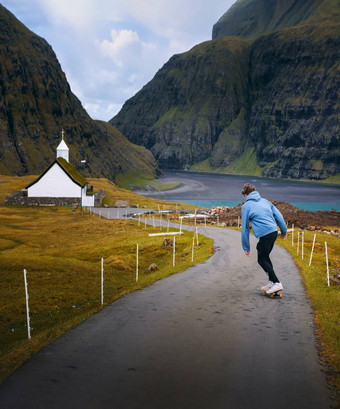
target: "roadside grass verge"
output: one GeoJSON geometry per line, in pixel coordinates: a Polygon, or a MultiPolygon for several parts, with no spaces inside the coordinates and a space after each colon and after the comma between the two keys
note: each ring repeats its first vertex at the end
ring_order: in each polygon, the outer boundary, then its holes
{"type": "Polygon", "coordinates": [[[328,287],[327,280],[327,272],[325,250],[325,241],[327,242],[330,277],[340,272],[340,239],[336,236],[327,234],[320,232],[316,232],[316,237],[313,255],[311,265],[309,266],[310,258],[314,236],[314,232],[304,230],[304,255],[303,260],[301,246],[302,230],[295,228],[294,235],[294,246],[292,246],[291,233],[288,233],[287,240],[278,240],[277,244],[287,249],[292,255],[301,272],[307,292],[308,297],[314,310],[315,320],[315,331],[318,341],[318,349],[321,361],[330,385],[334,392],[336,404],[340,406],[340,286],[332,285],[328,287]],[[298,232],[300,233],[299,246],[299,254],[297,254],[297,238],[298,232]]]}
{"type": "MultiPolygon", "coordinates": [[[[6,378],[33,354],[90,315],[101,310],[101,258],[104,258],[104,306],[133,291],[144,287],[164,277],[181,272],[192,265],[191,258],[191,250],[193,233],[186,232],[181,236],[176,236],[176,264],[173,268],[173,247],[163,247],[163,237],[148,237],[148,233],[156,231],[152,226],[138,225],[138,221],[130,220],[108,220],[86,212],[81,217],[79,209],[73,213],[70,208],[46,207],[0,207],[0,348],[0,382],[6,378]],[[25,296],[23,272],[24,267],[27,271],[32,340],[27,339],[25,296]],[[139,243],[139,279],[136,283],[136,247],[139,243]],[[145,272],[151,263],[157,264],[158,270],[151,273],[145,272]]],[[[199,247],[195,246],[195,254],[194,263],[200,263],[212,255],[213,249],[213,241],[199,234],[199,247]]]]}

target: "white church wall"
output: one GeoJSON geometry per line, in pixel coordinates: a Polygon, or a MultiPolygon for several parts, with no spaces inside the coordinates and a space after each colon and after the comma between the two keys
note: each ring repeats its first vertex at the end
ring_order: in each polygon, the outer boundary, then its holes
{"type": "Polygon", "coordinates": [[[85,207],[94,207],[94,196],[83,196],[82,199],[82,206],[85,207]]]}
{"type": "Polygon", "coordinates": [[[56,162],[41,179],[36,183],[27,189],[28,193],[28,197],[81,197],[81,187],[72,181],[69,177],[60,167],[56,162]]]}

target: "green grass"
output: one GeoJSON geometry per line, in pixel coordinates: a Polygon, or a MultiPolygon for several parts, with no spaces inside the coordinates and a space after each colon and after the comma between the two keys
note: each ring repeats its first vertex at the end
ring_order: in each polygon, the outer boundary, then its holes
{"type": "Polygon", "coordinates": [[[162,182],[157,179],[149,179],[141,176],[131,175],[121,175],[116,176],[116,181],[120,187],[125,189],[130,190],[135,186],[142,188],[147,186],[151,186],[158,190],[165,190],[172,189],[179,186],[180,182],[162,182]]]}
{"type": "Polygon", "coordinates": [[[228,174],[249,175],[260,176],[262,175],[262,171],[261,167],[257,164],[256,159],[256,154],[253,148],[247,148],[244,152],[241,157],[230,164],[229,166],[225,167],[212,168],[210,163],[209,158],[201,162],[196,163],[190,166],[190,171],[214,172],[228,174]]]}
{"type": "Polygon", "coordinates": [[[322,180],[322,183],[331,183],[340,184],[340,175],[333,175],[335,176],[331,176],[324,180],[322,180]]]}
{"type": "MultiPolygon", "coordinates": [[[[171,247],[164,248],[162,244],[164,237],[148,237],[148,233],[156,231],[153,227],[138,225],[138,221],[124,220],[109,220],[87,213],[72,212],[71,208],[34,208],[0,207],[0,288],[0,382],[4,379],[37,351],[70,328],[76,325],[88,316],[102,309],[101,302],[101,258],[104,258],[104,306],[124,295],[169,275],[183,271],[192,265],[191,258],[192,232],[176,237],[176,266],[172,265],[173,255],[171,247]],[[31,341],[27,339],[27,333],[23,269],[27,269],[32,337],[31,341]],[[136,247],[139,243],[139,281],[136,283],[136,247]],[[158,271],[151,273],[145,272],[151,263],[157,263],[158,271]]],[[[195,263],[202,262],[212,254],[212,240],[199,235],[199,246],[195,248],[195,263]]]]}
{"type": "Polygon", "coordinates": [[[261,167],[257,164],[256,153],[253,148],[246,148],[244,152],[241,157],[227,168],[230,171],[228,172],[243,175],[253,175],[260,176],[262,175],[262,171],[261,167]]]}
{"type": "Polygon", "coordinates": [[[316,332],[319,342],[319,349],[321,360],[325,366],[325,371],[330,384],[337,393],[336,401],[339,406],[340,403],[340,322],[340,286],[332,285],[328,287],[327,282],[327,274],[325,250],[325,240],[327,243],[330,275],[333,275],[340,270],[340,241],[338,237],[319,232],[316,233],[316,240],[311,265],[309,266],[310,257],[314,235],[314,232],[308,231],[304,231],[304,257],[302,260],[301,245],[302,230],[296,229],[294,233],[294,238],[295,242],[293,247],[291,240],[291,233],[289,233],[287,240],[279,240],[279,245],[285,247],[292,255],[301,272],[307,291],[308,296],[311,302],[315,314],[316,332]],[[297,235],[300,231],[300,238],[299,255],[297,255],[297,235]]]}
{"type": "Polygon", "coordinates": [[[190,166],[190,171],[205,172],[214,172],[214,169],[211,167],[209,159],[210,158],[203,160],[205,161],[198,162],[190,166]]]}

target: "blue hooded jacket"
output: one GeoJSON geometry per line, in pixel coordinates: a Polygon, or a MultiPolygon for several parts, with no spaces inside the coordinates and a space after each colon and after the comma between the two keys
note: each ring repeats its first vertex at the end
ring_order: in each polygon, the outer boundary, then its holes
{"type": "Polygon", "coordinates": [[[242,207],[241,213],[242,217],[242,246],[245,251],[250,251],[249,234],[250,227],[249,226],[249,222],[250,220],[255,237],[258,238],[262,237],[277,230],[277,224],[280,228],[282,236],[287,233],[287,228],[283,217],[279,210],[272,204],[268,200],[261,198],[260,194],[256,191],[253,191],[247,196],[245,204],[242,207]]]}

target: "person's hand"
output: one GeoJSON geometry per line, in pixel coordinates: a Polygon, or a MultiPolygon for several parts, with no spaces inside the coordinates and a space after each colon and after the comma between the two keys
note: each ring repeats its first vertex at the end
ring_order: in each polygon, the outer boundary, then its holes
{"type": "Polygon", "coordinates": [[[281,238],[284,239],[287,237],[287,234],[282,235],[281,233],[281,238]]]}
{"type": "Polygon", "coordinates": [[[247,251],[245,252],[246,256],[250,257],[250,251],[247,251]]]}

